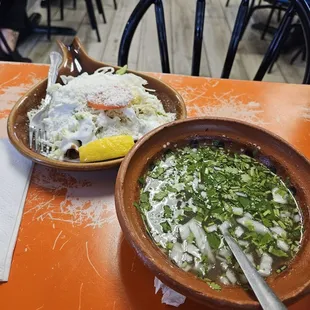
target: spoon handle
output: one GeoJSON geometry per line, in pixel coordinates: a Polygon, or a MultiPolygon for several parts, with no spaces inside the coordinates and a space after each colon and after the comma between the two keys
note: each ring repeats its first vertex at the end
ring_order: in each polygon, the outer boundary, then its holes
{"type": "Polygon", "coordinates": [[[256,296],[258,299],[263,309],[281,310],[287,309],[285,306],[278,298],[250,262],[239,246],[226,230],[223,234],[226,241],[244,273],[256,296]]]}

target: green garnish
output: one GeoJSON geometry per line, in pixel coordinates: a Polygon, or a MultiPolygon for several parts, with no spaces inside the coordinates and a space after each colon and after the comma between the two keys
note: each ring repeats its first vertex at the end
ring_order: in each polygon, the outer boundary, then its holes
{"type": "Polygon", "coordinates": [[[145,183],[145,178],[144,177],[140,177],[138,180],[139,184],[143,186],[145,183]]]}
{"type": "Polygon", "coordinates": [[[127,72],[128,66],[129,65],[126,65],[122,67],[116,71],[116,74],[121,75],[125,74],[127,72]]]}
{"type": "Polygon", "coordinates": [[[207,283],[211,289],[219,291],[221,291],[221,286],[218,284],[212,281],[211,279],[207,278],[203,278],[203,281],[207,283]]]}
{"type": "Polygon", "coordinates": [[[173,243],[169,242],[166,244],[166,249],[169,250],[171,250],[173,247],[173,243]]]}
{"type": "Polygon", "coordinates": [[[221,239],[214,233],[207,233],[207,238],[210,245],[212,249],[218,249],[221,242],[221,239]]]}
{"type": "Polygon", "coordinates": [[[140,196],[140,201],[143,203],[149,202],[149,193],[147,192],[142,192],[140,196]]]}
{"type": "Polygon", "coordinates": [[[173,213],[170,207],[168,206],[164,206],[165,217],[167,218],[171,218],[173,213]]]}
{"type": "Polygon", "coordinates": [[[276,272],[277,273],[279,274],[280,273],[287,269],[287,267],[288,266],[284,265],[283,266],[277,269],[276,272]]]}
{"type": "Polygon", "coordinates": [[[283,251],[279,249],[272,248],[268,250],[270,251],[269,252],[274,255],[278,257],[288,257],[287,253],[286,253],[283,251]]]}
{"type": "Polygon", "coordinates": [[[160,201],[164,199],[168,194],[168,192],[166,191],[161,191],[163,192],[159,192],[155,194],[153,199],[156,201],[160,201]]]}
{"type": "Polygon", "coordinates": [[[209,283],[210,288],[214,290],[221,291],[221,286],[218,284],[214,282],[210,282],[212,283],[209,283]]]}
{"type": "Polygon", "coordinates": [[[156,244],[179,266],[185,270],[194,273],[207,283],[212,289],[221,290],[221,286],[217,283],[220,279],[226,281],[231,281],[230,275],[225,274],[227,269],[234,274],[238,283],[242,283],[240,276],[241,270],[225,242],[219,228],[222,223],[227,221],[230,225],[229,231],[246,253],[252,257],[255,266],[259,269],[265,253],[272,257],[272,267],[278,274],[287,267],[282,265],[294,256],[299,248],[303,230],[301,221],[295,222],[294,215],[298,214],[298,207],[290,191],[276,175],[254,159],[244,154],[231,153],[223,148],[224,144],[219,139],[206,146],[195,143],[193,148],[189,147],[169,150],[154,162],[146,173],[139,179],[140,197],[139,202],[134,204],[141,214],[150,235],[156,240],[156,244]],[[284,199],[284,203],[279,203],[279,197],[274,195],[279,195],[284,199]],[[228,265],[225,270],[221,268],[222,263],[228,265]]]}
{"type": "Polygon", "coordinates": [[[163,232],[167,233],[168,232],[172,229],[171,228],[168,222],[163,222],[165,223],[161,223],[162,228],[163,232]]]}

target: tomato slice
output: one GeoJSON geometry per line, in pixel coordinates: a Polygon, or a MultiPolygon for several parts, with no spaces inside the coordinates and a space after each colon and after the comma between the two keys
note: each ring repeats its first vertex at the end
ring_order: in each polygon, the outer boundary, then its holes
{"type": "Polygon", "coordinates": [[[128,89],[119,86],[115,86],[108,89],[105,91],[101,91],[92,94],[87,97],[87,105],[92,108],[98,110],[104,110],[121,109],[127,107],[130,103],[132,101],[133,97],[131,93],[128,89]]]}
{"type": "Polygon", "coordinates": [[[96,103],[89,101],[87,101],[87,105],[92,108],[98,110],[107,110],[120,109],[126,107],[124,106],[118,106],[106,105],[103,103],[96,103]]]}

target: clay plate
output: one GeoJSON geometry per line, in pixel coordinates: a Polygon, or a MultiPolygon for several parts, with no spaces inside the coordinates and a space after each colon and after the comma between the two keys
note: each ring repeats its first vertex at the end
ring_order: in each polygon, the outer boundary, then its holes
{"type": "Polygon", "coordinates": [[[229,286],[223,286],[220,292],[212,290],[208,285],[191,274],[180,269],[167,258],[152,241],[148,235],[139,213],[132,203],[139,200],[139,190],[138,179],[146,171],[148,166],[164,149],[163,145],[170,141],[170,146],[190,143],[194,140],[199,138],[216,139],[221,139],[225,146],[235,146],[267,165],[283,178],[289,176],[298,202],[302,210],[305,231],[302,242],[302,246],[297,256],[291,262],[286,270],[280,274],[273,274],[268,279],[268,283],[280,299],[289,305],[305,294],[309,292],[310,276],[309,210],[310,206],[310,166],[308,161],[282,139],[262,129],[244,123],[226,119],[197,118],[174,122],[157,128],[142,138],[134,147],[125,158],[119,170],[116,185],[115,199],[117,215],[122,229],[127,239],[145,265],[151,269],[156,276],[171,288],[190,298],[207,305],[219,308],[244,308],[254,309],[259,308],[258,303],[253,295],[239,287],[229,286]],[[259,153],[253,152],[257,145],[260,147],[259,153]]]}
{"type": "MultiPolygon", "coordinates": [[[[9,116],[7,129],[9,138],[11,142],[18,151],[35,162],[52,167],[69,170],[97,170],[120,165],[123,158],[93,163],[81,163],[53,160],[43,156],[35,152],[29,148],[28,129],[28,123],[27,112],[40,104],[41,100],[45,97],[46,91],[47,79],[45,79],[24,95],[14,106],[9,116]]],[[[66,46],[62,43],[58,42],[63,54],[63,62],[60,67],[59,75],[66,75],[77,76],[83,72],[92,73],[99,68],[104,67],[112,67],[117,70],[119,67],[106,64],[96,61],[88,56],[78,38],[75,38],[70,46],[66,46]]],[[[157,79],[147,75],[129,70],[128,72],[133,73],[148,81],[147,87],[155,90],[155,95],[160,99],[163,104],[165,111],[176,113],[178,119],[182,119],[186,118],[186,110],[184,102],[182,98],[177,92],[167,85],[157,79]]],[[[59,78],[57,82],[61,82],[59,78]]]]}

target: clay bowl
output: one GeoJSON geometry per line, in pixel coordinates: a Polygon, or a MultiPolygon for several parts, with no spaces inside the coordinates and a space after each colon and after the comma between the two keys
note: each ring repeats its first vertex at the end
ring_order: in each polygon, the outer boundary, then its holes
{"type": "MultiPolygon", "coordinates": [[[[9,138],[11,142],[20,153],[37,163],[56,168],[68,170],[97,170],[120,165],[122,158],[93,163],[84,163],[64,161],[52,160],[37,153],[29,148],[28,127],[28,123],[27,112],[32,109],[38,106],[46,94],[47,79],[45,79],[25,94],[14,106],[9,116],[7,129],[9,138]]],[[[99,68],[104,67],[111,67],[118,69],[119,67],[109,65],[95,60],[89,57],[86,53],[78,38],[75,38],[70,46],[66,46],[62,43],[58,42],[63,55],[63,61],[60,67],[59,75],[66,75],[77,76],[83,72],[92,73],[99,68]]],[[[127,71],[137,75],[148,81],[147,87],[155,90],[155,95],[160,99],[163,104],[165,111],[176,113],[178,119],[182,119],[186,118],[186,110],[184,102],[181,96],[173,89],[164,83],[153,77],[140,73],[132,71],[127,71]]],[[[59,78],[57,82],[61,82],[59,78]]]]}
{"type": "Polygon", "coordinates": [[[117,178],[115,196],[116,209],[119,222],[126,238],[144,263],[160,280],[173,289],[188,297],[211,307],[235,309],[258,309],[259,305],[253,294],[248,293],[240,287],[232,286],[223,286],[220,292],[213,290],[206,284],[193,275],[180,269],[167,258],[152,241],[147,233],[139,213],[133,203],[139,199],[139,189],[138,180],[145,172],[149,164],[168,148],[163,147],[168,141],[172,147],[175,143],[179,145],[187,145],[199,138],[214,139],[219,139],[227,146],[238,151],[243,150],[275,171],[282,179],[289,176],[296,193],[296,198],[302,211],[305,230],[301,248],[298,254],[290,263],[286,271],[280,274],[274,274],[269,277],[267,282],[281,300],[287,305],[292,303],[309,292],[310,284],[310,245],[309,241],[310,235],[309,229],[310,189],[310,166],[308,160],[280,138],[262,129],[244,123],[226,119],[208,118],[198,118],[174,122],[157,128],[142,138],[127,155],[121,165],[117,178]],[[256,153],[252,150],[258,146],[260,150],[256,153]]]}

